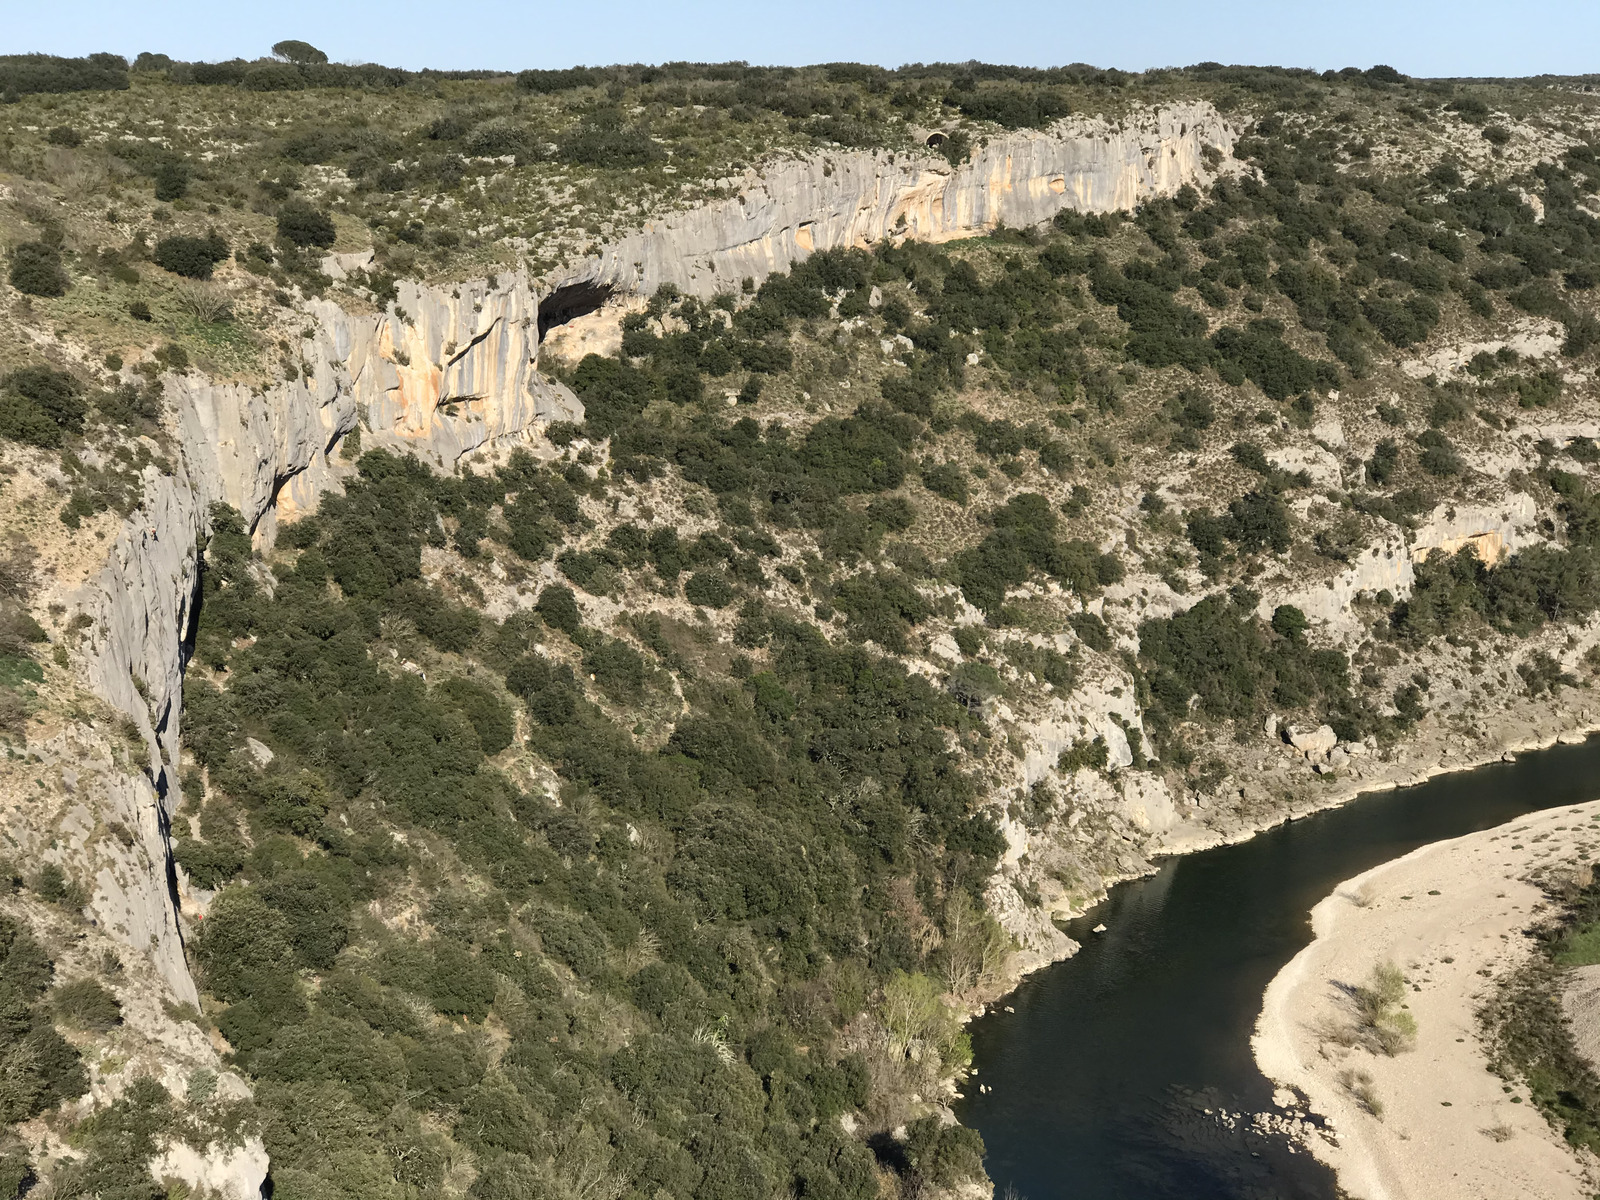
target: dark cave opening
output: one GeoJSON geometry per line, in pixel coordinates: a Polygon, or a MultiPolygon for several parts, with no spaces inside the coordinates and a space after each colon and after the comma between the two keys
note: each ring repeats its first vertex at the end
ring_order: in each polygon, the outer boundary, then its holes
{"type": "Polygon", "coordinates": [[[611,285],[590,281],[581,281],[559,287],[540,301],[538,312],[538,336],[542,343],[548,330],[595,311],[609,299],[613,290],[611,285]]]}

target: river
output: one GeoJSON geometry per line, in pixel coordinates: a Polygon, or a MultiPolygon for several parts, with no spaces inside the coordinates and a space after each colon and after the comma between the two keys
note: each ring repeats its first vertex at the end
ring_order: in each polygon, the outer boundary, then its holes
{"type": "Polygon", "coordinates": [[[1248,1132],[1248,1115],[1272,1110],[1272,1086],[1255,1067],[1249,1043],[1268,981],[1310,940],[1309,909],[1344,880],[1422,845],[1495,826],[1524,813],[1600,797],[1600,737],[1578,746],[1558,746],[1399,790],[1370,794],[1343,806],[1271,829],[1247,842],[1166,860],[1154,875],[1116,886],[1106,901],[1065,928],[1083,947],[1076,956],[1029,976],[996,1009],[970,1026],[978,1074],[955,1109],[960,1121],[982,1132],[997,1193],[1035,1200],[1265,1199],[1336,1200],[1333,1174],[1284,1138],[1248,1132]],[[1230,1125],[1220,1113],[1246,1115],[1230,1125]]]}

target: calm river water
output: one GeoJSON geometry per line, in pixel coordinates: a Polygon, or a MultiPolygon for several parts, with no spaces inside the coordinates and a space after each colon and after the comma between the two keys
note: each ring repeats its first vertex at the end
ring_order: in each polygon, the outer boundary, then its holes
{"type": "Polygon", "coordinates": [[[1084,948],[1074,957],[1029,977],[999,1009],[970,1026],[979,1073],[956,1111],[962,1122],[982,1132],[996,1189],[1030,1200],[1104,1200],[1301,1198],[1331,1200],[1337,1195],[1331,1173],[1281,1140],[1230,1129],[1203,1110],[1270,1111],[1272,1087],[1254,1066],[1249,1043],[1267,983],[1310,939],[1309,910],[1341,881],[1427,843],[1495,826],[1524,813],[1600,797],[1599,737],[1579,746],[1559,746],[1412,787],[1373,795],[1261,834],[1248,842],[1171,859],[1152,877],[1118,885],[1107,901],[1067,927],[1084,948]]]}

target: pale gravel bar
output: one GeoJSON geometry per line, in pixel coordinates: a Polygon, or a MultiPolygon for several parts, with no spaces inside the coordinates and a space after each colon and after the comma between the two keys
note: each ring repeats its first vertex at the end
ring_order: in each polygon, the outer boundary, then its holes
{"type": "Polygon", "coordinates": [[[1598,856],[1600,801],[1523,816],[1497,828],[1429,845],[1347,880],[1311,911],[1314,940],[1273,979],[1267,990],[1252,1046],[1258,1063],[1270,1080],[1306,1096],[1310,1109],[1333,1125],[1329,1136],[1310,1135],[1310,1149],[1333,1169],[1352,1200],[1580,1200],[1596,1193],[1595,1162],[1582,1162],[1517,1087],[1518,1104],[1490,1071],[1474,1015],[1496,978],[1532,953],[1524,932],[1547,909],[1543,893],[1526,879],[1537,868],[1598,856]],[[1365,981],[1376,964],[1387,960],[1397,963],[1420,991],[1408,989],[1406,1001],[1420,1029],[1415,1048],[1392,1058],[1342,1046],[1328,1032],[1355,1022],[1347,987],[1365,981]],[[1367,1071],[1383,1111],[1381,1120],[1366,1112],[1339,1078],[1345,1070],[1367,1071]]]}

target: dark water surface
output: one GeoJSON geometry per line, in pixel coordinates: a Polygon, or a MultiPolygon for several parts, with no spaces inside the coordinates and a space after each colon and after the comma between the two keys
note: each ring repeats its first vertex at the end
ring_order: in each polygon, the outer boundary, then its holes
{"type": "Polygon", "coordinates": [[[1203,1111],[1270,1112],[1272,1087],[1256,1068],[1248,1045],[1268,981],[1310,940],[1309,910],[1343,880],[1422,845],[1498,825],[1528,812],[1600,797],[1600,738],[1579,746],[1560,746],[1397,791],[1378,793],[1261,834],[1249,842],[1171,859],[1152,877],[1116,886],[1106,902],[1066,928],[1084,947],[1075,957],[1029,977],[1006,1001],[1016,1012],[995,1011],[970,1026],[979,1073],[956,1111],[962,1122],[980,1130],[988,1147],[987,1168],[1002,1196],[1009,1187],[1026,1200],[1125,1200],[1281,1197],[1332,1200],[1336,1193],[1331,1173],[1278,1138],[1260,1136],[1203,1111]]]}

